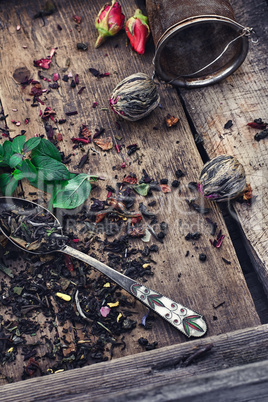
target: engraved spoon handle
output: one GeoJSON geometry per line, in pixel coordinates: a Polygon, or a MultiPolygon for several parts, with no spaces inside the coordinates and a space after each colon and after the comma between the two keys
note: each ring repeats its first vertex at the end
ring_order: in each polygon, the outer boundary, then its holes
{"type": "Polygon", "coordinates": [[[129,293],[135,297],[145,305],[150,308],[175,327],[187,336],[200,337],[206,333],[207,327],[206,323],[201,315],[190,309],[147,287],[138,283],[132,279],[122,274],[105,264],[71,247],[67,246],[60,251],[78,259],[92,266],[123,288],[129,293]]]}

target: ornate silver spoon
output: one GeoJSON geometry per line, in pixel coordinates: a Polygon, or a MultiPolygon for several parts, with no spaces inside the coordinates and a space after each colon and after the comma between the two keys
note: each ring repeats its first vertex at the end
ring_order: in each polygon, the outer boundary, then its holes
{"type": "Polygon", "coordinates": [[[0,230],[13,244],[25,251],[35,254],[44,254],[56,252],[64,253],[76,258],[90,265],[102,273],[120,286],[175,327],[188,337],[202,337],[206,332],[207,326],[202,316],[189,308],[184,306],[153,290],[118,272],[112,268],[94,258],[71,247],[65,244],[67,239],[62,234],[60,223],[56,217],[48,210],[35,203],[18,198],[12,197],[0,197],[0,215],[1,221],[0,230]],[[11,220],[12,212],[20,216],[19,225],[26,222],[28,226],[31,225],[32,229],[39,230],[38,227],[44,228],[44,224],[40,220],[35,221],[34,217],[46,217],[47,221],[49,220],[49,228],[47,237],[50,243],[46,244],[45,240],[31,242],[15,237],[19,227],[9,227],[8,219],[11,220]]]}

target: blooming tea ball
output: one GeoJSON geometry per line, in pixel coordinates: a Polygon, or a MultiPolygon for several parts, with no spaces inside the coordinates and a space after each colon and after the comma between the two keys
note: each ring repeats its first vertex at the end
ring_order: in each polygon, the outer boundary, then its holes
{"type": "Polygon", "coordinates": [[[110,103],[112,110],[126,120],[133,121],[139,120],[148,115],[158,106],[160,99],[155,83],[149,76],[143,73],[137,73],[127,77],[116,86],[111,94],[110,103]]]}
{"type": "Polygon", "coordinates": [[[199,190],[206,198],[218,201],[224,201],[236,198],[242,194],[246,189],[246,180],[244,167],[242,165],[235,157],[227,155],[219,155],[205,164],[201,172],[199,180],[199,190]]]}

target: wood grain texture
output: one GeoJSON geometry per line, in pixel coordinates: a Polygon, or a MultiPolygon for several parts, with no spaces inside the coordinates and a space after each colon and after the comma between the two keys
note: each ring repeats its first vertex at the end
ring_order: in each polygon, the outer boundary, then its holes
{"type": "MultiPolygon", "coordinates": [[[[225,387],[227,382],[223,379],[236,367],[242,371],[252,364],[259,362],[260,366],[262,362],[267,365],[268,337],[268,325],[263,325],[255,328],[243,330],[197,340],[182,344],[165,347],[161,349],[116,359],[110,362],[101,363],[80,369],[75,369],[68,372],[56,374],[52,376],[37,378],[14,384],[5,385],[0,388],[0,395],[1,401],[21,400],[40,400],[44,401],[55,400],[60,401],[73,400],[102,401],[111,400],[120,401],[129,397],[139,400],[147,397],[154,401],[158,394],[161,395],[161,388],[167,390],[177,384],[176,390],[181,389],[185,394],[195,388],[194,384],[202,384],[204,393],[210,389],[209,377],[213,379],[212,386],[218,377],[218,370],[222,370],[218,382],[218,386],[225,387]],[[212,349],[195,359],[187,366],[183,366],[189,357],[201,348],[210,344],[213,345],[212,349]],[[191,387],[183,387],[183,384],[192,384],[191,387]],[[201,382],[201,374],[206,381],[201,382]]],[[[239,382],[235,376],[233,381],[229,379],[230,389],[241,386],[241,384],[255,381],[259,384],[266,376],[266,370],[262,373],[258,369],[247,379],[243,376],[239,382]]]]}
{"type": "MultiPolygon", "coordinates": [[[[245,204],[234,203],[233,206],[255,266],[267,293],[268,289],[268,266],[267,253],[268,245],[267,226],[268,221],[267,209],[268,197],[266,184],[268,179],[268,156],[267,139],[257,142],[253,136],[260,131],[249,127],[247,123],[259,118],[267,122],[267,109],[268,105],[267,90],[268,81],[267,66],[267,54],[268,32],[267,26],[268,6],[266,1],[251,1],[245,2],[238,0],[233,0],[232,3],[237,21],[246,26],[255,28],[259,41],[255,43],[250,42],[249,53],[243,65],[227,79],[217,85],[201,89],[189,91],[182,90],[181,94],[186,103],[186,107],[191,117],[197,131],[204,138],[204,147],[210,159],[224,153],[236,156],[246,169],[247,181],[251,185],[255,199],[251,207],[245,204]],[[232,120],[233,126],[228,129],[224,129],[224,125],[228,120],[232,120]]],[[[230,205],[230,214],[233,210],[230,205]]]]}
{"type": "MultiPolygon", "coordinates": [[[[106,198],[106,184],[114,185],[132,171],[140,179],[144,168],[154,179],[168,178],[170,184],[175,178],[175,171],[180,168],[185,174],[178,189],[173,189],[170,194],[155,193],[156,209],[159,223],[165,221],[169,224],[168,234],[155,257],[154,276],[148,279],[148,286],[201,313],[208,323],[208,336],[223,334],[227,332],[258,325],[259,320],[220,211],[215,204],[205,203],[211,210],[209,217],[226,236],[221,250],[212,247],[209,240],[211,228],[204,216],[190,209],[186,201],[196,196],[188,189],[188,183],[197,180],[202,163],[176,90],[168,86],[160,85],[161,106],[145,119],[134,123],[120,121],[120,132],[116,127],[116,117],[108,105],[109,95],[117,83],[130,74],[140,71],[152,75],[153,46],[149,42],[147,54],[143,57],[132,51],[124,33],[112,38],[98,50],[94,49],[96,34],[93,22],[96,14],[105,2],[99,0],[89,5],[88,1],[57,0],[57,13],[45,18],[45,26],[41,19],[33,20],[33,15],[40,10],[44,2],[28,0],[22,3],[13,0],[0,3],[1,19],[0,43],[1,47],[0,72],[0,95],[9,127],[15,130],[12,134],[12,138],[25,128],[28,139],[35,134],[46,134],[38,112],[48,106],[57,112],[57,119],[66,118],[68,122],[64,125],[53,124],[56,133],[61,132],[64,138],[59,148],[67,154],[72,153],[72,163],[68,167],[74,170],[82,155],[81,150],[73,150],[71,137],[77,137],[81,124],[87,124],[93,133],[96,128],[105,127],[107,135],[120,135],[123,148],[119,155],[114,148],[110,152],[90,151],[89,163],[82,170],[106,177],[105,184],[100,184],[91,194],[95,197],[106,198]],[[51,48],[58,48],[50,69],[42,74],[52,78],[54,72],[79,74],[80,82],[78,88],[71,88],[69,83],[61,81],[59,90],[52,90],[46,95],[45,104],[37,108],[30,107],[28,86],[24,90],[13,78],[14,70],[25,65],[33,78],[38,79],[37,68],[33,67],[33,60],[48,56],[51,48]],[[163,121],[168,113],[180,118],[178,126],[168,129],[163,121]],[[185,240],[185,234],[199,230],[202,234],[200,241],[190,242],[185,240]],[[110,76],[99,79],[89,73],[90,66],[102,72],[110,72],[110,76]],[[125,146],[135,143],[141,148],[136,154],[128,157],[125,146]],[[30,124],[17,127],[11,123],[11,119],[23,121],[26,117],[30,118],[30,124]],[[86,52],[79,52],[76,47],[77,42],[87,42],[90,49],[86,52]],[[71,17],[75,14],[82,15],[82,27],[76,27],[71,17]],[[204,264],[199,259],[200,252],[207,254],[207,260],[204,264]],[[78,110],[77,116],[67,117],[66,112],[78,110]],[[76,94],[81,85],[87,87],[80,96],[76,94]],[[124,170],[119,168],[124,159],[128,167],[124,170]],[[66,60],[70,58],[70,66],[65,72],[66,60]],[[224,264],[222,257],[230,261],[230,265],[224,264]],[[92,107],[93,102],[98,102],[97,108],[92,107]],[[57,27],[57,23],[63,28],[60,32],[57,27]],[[19,23],[21,30],[15,30],[19,23]],[[190,256],[185,257],[187,250],[190,256]]],[[[126,334],[126,347],[125,351],[115,350],[114,356],[132,355],[143,351],[137,341],[142,335],[150,341],[158,341],[159,348],[184,342],[186,338],[161,319],[156,317],[152,332],[146,332],[140,325],[130,334],[126,334]]],[[[128,17],[133,14],[133,6],[130,1],[124,0],[122,4],[124,12],[128,17]]],[[[137,302],[135,309],[138,323],[147,310],[137,302]]],[[[32,189],[24,183],[25,196],[30,198],[29,193],[32,189]]],[[[147,199],[137,197],[135,210],[140,202],[148,203],[147,199]]],[[[98,256],[102,261],[107,261],[107,255],[100,252],[98,256]]],[[[143,249],[138,240],[132,244],[143,249]]],[[[41,204],[43,196],[39,191],[41,204]]]]}

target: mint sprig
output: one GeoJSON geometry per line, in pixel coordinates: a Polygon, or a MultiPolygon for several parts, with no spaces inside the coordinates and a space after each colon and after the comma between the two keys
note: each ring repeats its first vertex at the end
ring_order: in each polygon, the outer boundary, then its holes
{"type": "Polygon", "coordinates": [[[25,136],[22,135],[14,138],[13,142],[6,140],[0,147],[0,168],[5,171],[0,174],[0,189],[3,195],[10,196],[14,193],[20,180],[26,179],[35,187],[51,194],[50,206],[56,208],[73,209],[81,205],[87,198],[91,191],[90,180],[97,180],[98,176],[92,176],[82,173],[77,175],[69,172],[65,165],[61,161],[61,156],[59,151],[52,143],[45,139],[38,137],[30,138],[27,142],[25,136]]]}

